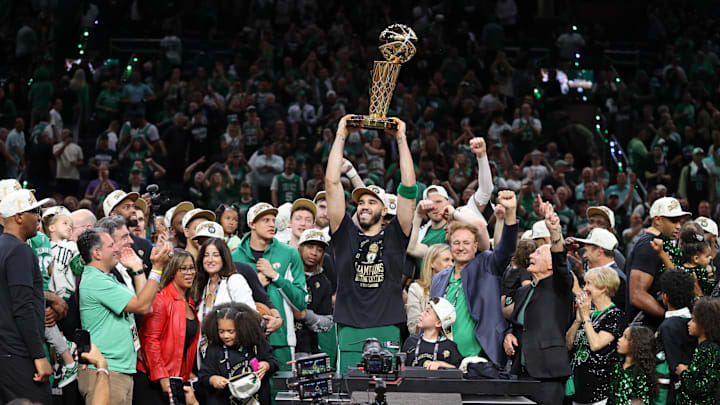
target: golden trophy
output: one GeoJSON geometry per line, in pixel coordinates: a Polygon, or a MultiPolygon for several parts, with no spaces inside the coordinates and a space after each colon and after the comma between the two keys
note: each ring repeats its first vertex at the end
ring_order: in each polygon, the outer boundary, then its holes
{"type": "Polygon", "coordinates": [[[415,44],[417,37],[415,33],[410,27],[400,24],[393,24],[382,31],[379,37],[381,44],[379,48],[386,61],[375,61],[371,77],[372,81],[370,92],[369,115],[354,115],[347,122],[346,126],[380,130],[397,128],[397,124],[386,116],[391,100],[402,63],[409,61],[414,55],[416,51],[415,44]]]}

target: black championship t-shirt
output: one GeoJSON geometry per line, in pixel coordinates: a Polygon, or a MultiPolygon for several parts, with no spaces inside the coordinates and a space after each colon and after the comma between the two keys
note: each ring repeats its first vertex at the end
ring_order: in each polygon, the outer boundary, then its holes
{"type": "Polygon", "coordinates": [[[338,230],[331,235],[331,245],[335,254],[335,266],[337,273],[337,291],[334,318],[337,324],[359,328],[370,328],[405,323],[406,317],[402,295],[401,279],[409,237],[404,234],[397,219],[393,219],[380,233],[371,237],[363,235],[351,220],[350,216],[346,214],[338,230]]]}
{"type": "Polygon", "coordinates": [[[34,328],[34,333],[44,336],[45,306],[42,275],[40,271],[37,258],[28,244],[9,234],[1,234],[0,240],[0,355],[12,355],[24,357],[31,357],[18,328],[34,328]],[[17,325],[14,317],[10,294],[10,290],[20,286],[32,288],[32,299],[33,309],[36,313],[37,325],[17,325]]]}
{"type": "MultiPolygon", "coordinates": [[[[653,282],[648,292],[651,296],[656,298],[660,289],[660,276],[663,268],[661,260],[650,244],[653,239],[660,237],[646,232],[639,238],[634,247],[627,262],[626,269],[626,274],[629,280],[633,269],[642,271],[654,277],[653,282]]],[[[634,307],[628,298],[626,303],[628,319],[631,321],[640,311],[638,308],[634,307]]],[[[630,290],[630,286],[628,286],[628,291],[630,290]]]]}
{"type": "Polygon", "coordinates": [[[458,349],[456,343],[441,336],[437,342],[426,341],[422,337],[422,333],[411,335],[405,342],[402,350],[407,354],[405,366],[418,367],[425,367],[427,362],[438,361],[442,361],[453,365],[459,367],[463,358],[458,349]],[[420,341],[419,350],[418,349],[418,341],[420,341]]]}

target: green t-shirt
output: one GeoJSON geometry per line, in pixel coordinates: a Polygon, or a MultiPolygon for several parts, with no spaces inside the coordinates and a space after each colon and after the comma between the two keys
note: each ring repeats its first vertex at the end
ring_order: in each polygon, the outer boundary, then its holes
{"type": "Polygon", "coordinates": [[[475,335],[474,330],[476,324],[469,313],[462,285],[462,278],[455,280],[453,275],[451,278],[446,297],[452,304],[453,301],[456,312],[456,320],[452,328],[453,340],[457,345],[459,350],[463,357],[476,356],[481,353],[482,348],[475,335]]]}
{"type": "Polygon", "coordinates": [[[286,202],[290,202],[291,203],[300,198],[301,185],[302,181],[301,177],[294,173],[291,178],[287,178],[283,173],[276,175],[278,206],[279,206],[286,202]]]}
{"type": "Polygon", "coordinates": [[[50,105],[50,100],[52,95],[54,91],[54,88],[51,82],[46,80],[35,82],[35,84],[31,87],[29,94],[31,98],[32,102],[32,109],[38,109],[47,110],[50,105]]]}
{"type": "MultiPolygon", "coordinates": [[[[122,92],[116,89],[107,89],[102,91],[101,91],[96,100],[96,106],[100,107],[100,106],[120,111],[120,101],[122,96],[122,92]]],[[[97,108],[96,112],[98,119],[108,119],[112,117],[111,113],[97,108]]]]}
{"type": "Polygon", "coordinates": [[[90,331],[91,342],[95,343],[106,359],[109,370],[133,375],[136,371],[137,356],[135,348],[133,336],[138,334],[133,314],[122,312],[128,303],[135,294],[113,276],[91,266],[85,266],[79,290],[79,303],[82,328],[90,331]]]}
{"type": "MultiPolygon", "coordinates": [[[[446,234],[444,226],[437,229],[433,229],[428,223],[428,229],[421,243],[429,247],[435,244],[442,243],[446,243],[446,234]]],[[[422,268],[423,259],[416,259],[417,269],[418,273],[422,268]]]]}
{"type": "Polygon", "coordinates": [[[48,287],[50,279],[49,267],[52,262],[52,249],[50,239],[44,234],[38,231],[37,235],[29,240],[30,247],[32,248],[34,253],[38,259],[39,266],[43,280],[43,287],[44,291],[48,291],[48,287]]]}

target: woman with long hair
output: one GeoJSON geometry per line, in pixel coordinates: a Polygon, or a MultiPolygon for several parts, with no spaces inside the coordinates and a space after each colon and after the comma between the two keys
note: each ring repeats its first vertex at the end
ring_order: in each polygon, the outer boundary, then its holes
{"type": "Polygon", "coordinates": [[[435,244],[430,246],[423,260],[419,280],[412,283],[408,289],[408,295],[406,304],[407,324],[410,334],[414,334],[418,332],[417,325],[420,314],[424,311],[427,306],[432,279],[435,274],[453,265],[453,259],[451,254],[449,245],[443,243],[441,244],[435,244]]]}
{"type": "Polygon", "coordinates": [[[194,300],[190,295],[190,291],[195,284],[197,271],[193,257],[189,252],[181,249],[174,249],[173,255],[163,272],[160,284],[161,289],[152,304],[153,312],[144,316],[139,335],[141,347],[137,363],[138,372],[134,379],[135,403],[150,405],[167,402],[167,395],[170,390],[169,377],[180,377],[187,382],[193,369],[200,328],[194,300]]]}
{"type": "Polygon", "coordinates": [[[617,344],[617,352],[625,358],[616,364],[611,376],[607,405],[621,405],[630,404],[634,399],[648,405],[658,392],[658,375],[656,371],[656,359],[655,354],[656,342],[652,330],[643,326],[629,326],[624,331],[617,344]]]}
{"type": "MultiPolygon", "coordinates": [[[[225,242],[219,238],[209,238],[200,248],[198,256],[198,272],[197,281],[193,287],[191,294],[198,304],[198,316],[201,322],[205,316],[217,306],[224,303],[235,302],[247,305],[251,308],[256,308],[251,289],[243,276],[239,274],[232,260],[232,256],[225,242]]],[[[200,360],[204,357],[207,344],[205,337],[201,336],[199,347],[200,360]]]]}

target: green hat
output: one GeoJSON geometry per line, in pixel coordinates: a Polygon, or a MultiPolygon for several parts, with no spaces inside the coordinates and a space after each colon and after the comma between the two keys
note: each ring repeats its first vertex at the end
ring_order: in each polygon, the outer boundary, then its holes
{"type": "Polygon", "coordinates": [[[558,160],[554,163],[554,167],[556,168],[560,166],[565,166],[569,167],[570,166],[568,162],[564,160],[558,160]]]}

